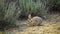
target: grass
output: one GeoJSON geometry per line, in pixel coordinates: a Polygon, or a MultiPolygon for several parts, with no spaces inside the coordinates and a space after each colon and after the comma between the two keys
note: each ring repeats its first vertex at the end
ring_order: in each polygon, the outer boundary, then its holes
{"type": "Polygon", "coordinates": [[[0,34],[6,34],[5,31],[0,31],[0,34]]]}
{"type": "MultiPolygon", "coordinates": [[[[46,24],[42,26],[36,26],[28,27],[24,29],[20,29],[20,28],[15,30],[9,31],[12,32],[15,34],[60,34],[60,22],[59,22],[55,24],[46,24]]],[[[8,32],[8,31],[7,30],[7,32],[8,32]]]]}

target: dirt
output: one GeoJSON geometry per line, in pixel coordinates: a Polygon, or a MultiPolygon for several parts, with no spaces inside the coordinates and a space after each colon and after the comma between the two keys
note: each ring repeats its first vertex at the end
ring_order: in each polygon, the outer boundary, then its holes
{"type": "Polygon", "coordinates": [[[55,24],[48,24],[50,23],[45,24],[42,26],[32,26],[30,27],[22,25],[26,22],[24,21],[20,21],[21,24],[19,28],[18,29],[10,30],[11,31],[6,31],[6,34],[60,34],[60,28],[59,30],[60,26],[60,22],[59,22],[55,24]]]}

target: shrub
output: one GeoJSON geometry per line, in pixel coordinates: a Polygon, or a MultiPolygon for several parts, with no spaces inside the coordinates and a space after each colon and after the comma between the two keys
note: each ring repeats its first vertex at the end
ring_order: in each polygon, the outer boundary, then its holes
{"type": "Polygon", "coordinates": [[[32,0],[19,0],[19,4],[21,9],[22,9],[22,15],[26,15],[26,17],[29,13],[33,13],[33,14],[41,16],[42,14],[42,16],[47,14],[47,11],[45,7],[46,7],[43,1],[42,0],[38,0],[35,2],[32,0]]]}
{"type": "Polygon", "coordinates": [[[0,5],[0,14],[1,12],[0,16],[1,14],[0,19],[0,28],[3,30],[7,28],[15,27],[16,25],[16,21],[19,16],[20,12],[19,8],[16,9],[15,3],[11,2],[11,4],[10,2],[7,10],[6,9],[4,6],[5,5],[0,5]],[[3,6],[3,7],[2,8],[2,6],[3,6]]]}

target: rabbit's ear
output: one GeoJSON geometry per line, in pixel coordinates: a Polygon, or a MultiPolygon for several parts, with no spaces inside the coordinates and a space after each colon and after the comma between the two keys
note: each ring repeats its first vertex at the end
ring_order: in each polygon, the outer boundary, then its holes
{"type": "Polygon", "coordinates": [[[32,17],[30,13],[28,16],[28,19],[32,19],[32,17]]]}

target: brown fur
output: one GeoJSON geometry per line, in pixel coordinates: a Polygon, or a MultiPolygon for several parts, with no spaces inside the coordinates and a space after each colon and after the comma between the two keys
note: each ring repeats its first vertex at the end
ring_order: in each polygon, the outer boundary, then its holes
{"type": "Polygon", "coordinates": [[[34,26],[32,25],[36,26],[34,25],[40,25],[42,22],[42,18],[37,16],[33,17],[32,17],[30,13],[28,17],[29,21],[29,25],[34,26]]]}

